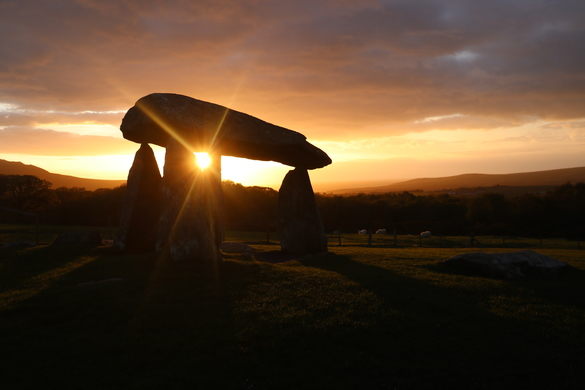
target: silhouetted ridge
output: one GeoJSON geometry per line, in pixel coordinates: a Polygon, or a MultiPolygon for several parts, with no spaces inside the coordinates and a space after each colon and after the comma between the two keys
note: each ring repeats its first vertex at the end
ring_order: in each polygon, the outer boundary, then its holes
{"type": "Polygon", "coordinates": [[[106,180],[83,178],[52,173],[39,167],[32,165],[28,165],[21,162],[15,162],[0,159],[0,174],[7,175],[31,175],[50,182],[52,184],[52,188],[65,187],[82,187],[88,190],[95,190],[101,188],[113,188],[125,184],[126,180],[106,180]]]}

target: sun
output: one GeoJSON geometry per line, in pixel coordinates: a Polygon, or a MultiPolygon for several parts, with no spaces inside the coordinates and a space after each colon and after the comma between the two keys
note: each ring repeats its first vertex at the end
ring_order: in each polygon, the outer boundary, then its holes
{"type": "Polygon", "coordinates": [[[197,165],[199,169],[203,170],[207,169],[210,165],[212,161],[210,156],[208,153],[204,152],[196,152],[195,155],[196,161],[196,165],[197,165]]]}

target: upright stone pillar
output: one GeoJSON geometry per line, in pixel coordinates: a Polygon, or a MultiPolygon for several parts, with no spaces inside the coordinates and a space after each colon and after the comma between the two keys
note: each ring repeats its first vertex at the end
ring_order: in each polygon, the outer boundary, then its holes
{"type": "Polygon", "coordinates": [[[225,224],[224,219],[224,203],[221,174],[221,154],[211,154],[211,166],[208,168],[211,182],[213,187],[212,192],[212,196],[214,199],[214,210],[216,213],[215,219],[216,233],[216,239],[218,247],[222,244],[224,237],[224,228],[225,224]]]}
{"type": "Polygon", "coordinates": [[[158,222],[160,214],[161,182],[161,177],[157,163],[152,150],[148,144],[142,144],[136,154],[128,176],[126,194],[121,212],[120,227],[115,239],[114,246],[121,250],[132,252],[154,251],[155,246],[158,222]]]}
{"type": "Polygon", "coordinates": [[[167,250],[171,259],[179,261],[187,260],[192,261],[205,265],[215,265],[221,258],[217,236],[216,217],[217,213],[216,209],[219,205],[217,201],[217,187],[213,181],[213,176],[207,171],[202,171],[196,168],[193,153],[177,141],[172,141],[167,145],[162,189],[163,198],[157,246],[158,250],[167,250]]]}
{"type": "Polygon", "coordinates": [[[281,235],[281,247],[283,252],[295,254],[306,254],[322,252],[327,250],[327,240],[316,204],[313,190],[307,170],[299,168],[295,168],[287,173],[279,190],[279,197],[278,204],[281,235]]]}

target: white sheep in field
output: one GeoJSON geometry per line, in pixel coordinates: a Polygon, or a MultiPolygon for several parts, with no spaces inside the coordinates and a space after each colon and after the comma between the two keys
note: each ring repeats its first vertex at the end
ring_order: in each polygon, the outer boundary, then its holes
{"type": "Polygon", "coordinates": [[[360,229],[359,231],[358,229],[358,234],[368,234],[368,231],[365,229],[360,229]]]}
{"type": "Polygon", "coordinates": [[[375,233],[376,234],[387,234],[387,229],[383,228],[379,229],[377,229],[375,233]]]}
{"type": "Polygon", "coordinates": [[[432,236],[431,231],[424,231],[420,233],[420,238],[428,238],[432,236]]]}

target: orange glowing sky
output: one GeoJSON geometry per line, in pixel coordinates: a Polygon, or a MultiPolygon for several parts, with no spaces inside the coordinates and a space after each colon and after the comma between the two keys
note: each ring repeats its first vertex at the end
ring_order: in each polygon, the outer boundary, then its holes
{"type": "MultiPolygon", "coordinates": [[[[140,97],[152,92],[174,92],[221,104],[305,134],[310,141],[328,152],[334,162],[330,167],[310,172],[315,187],[322,190],[352,183],[384,183],[405,178],[439,176],[473,172],[501,173],[585,166],[585,6],[582,1],[506,0],[482,1],[344,1],[152,1],[56,0],[48,2],[7,0],[0,3],[0,159],[34,164],[53,172],[93,178],[125,178],[138,145],[122,139],[118,128],[125,111],[140,97]]],[[[278,186],[288,167],[273,163],[223,157],[223,177],[249,185],[278,186]]],[[[157,158],[162,162],[164,150],[156,148],[157,158]]]]}

